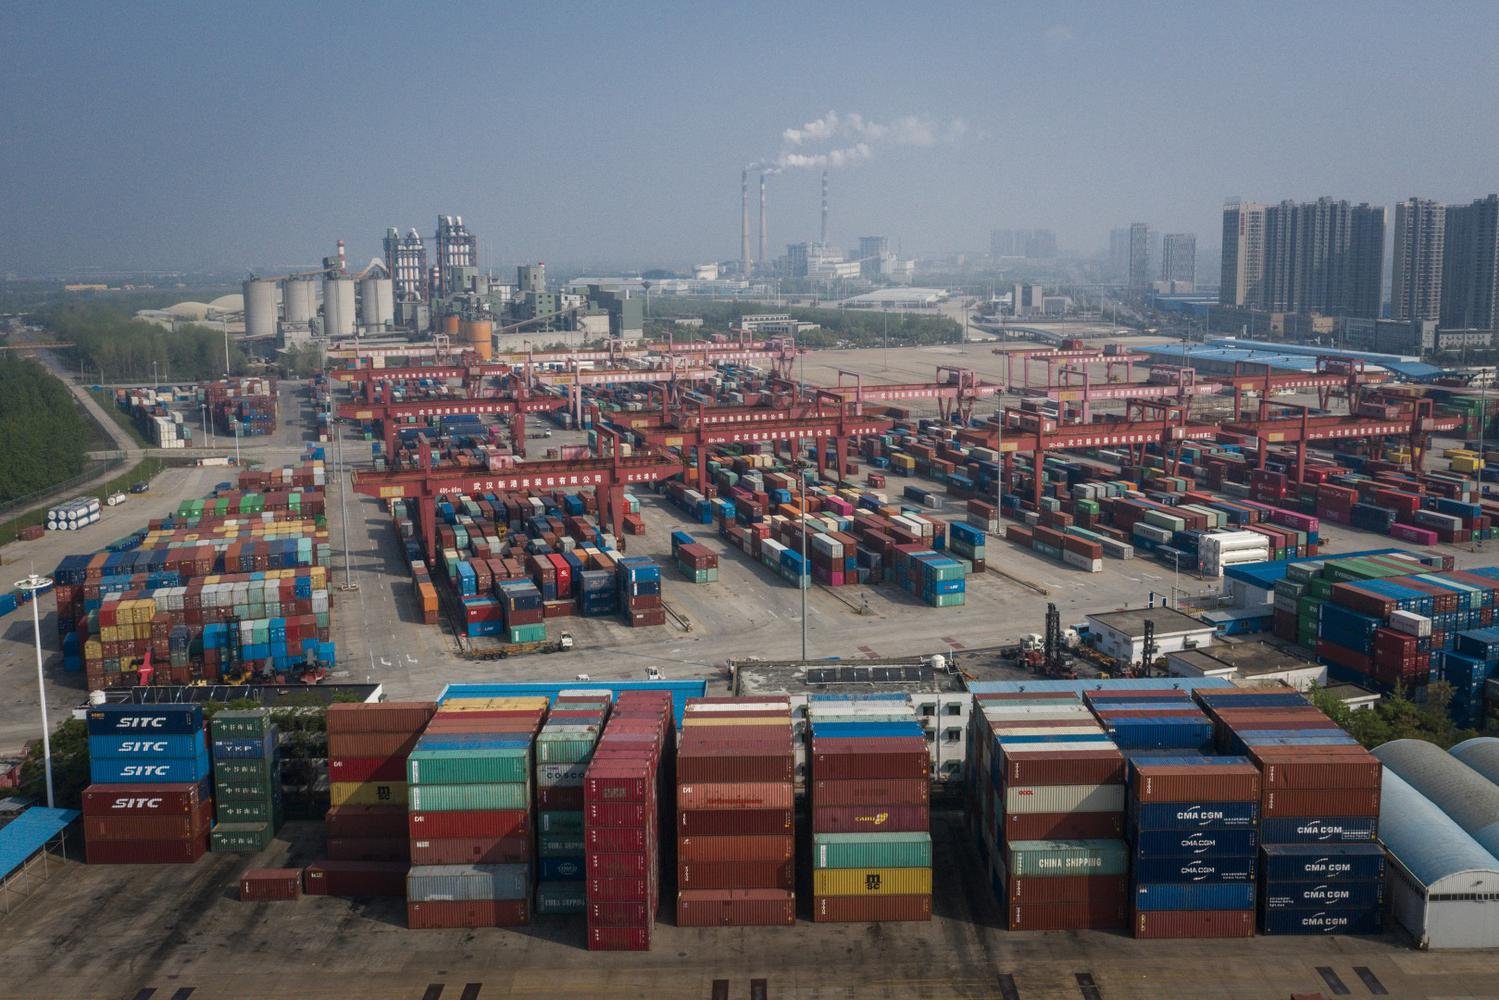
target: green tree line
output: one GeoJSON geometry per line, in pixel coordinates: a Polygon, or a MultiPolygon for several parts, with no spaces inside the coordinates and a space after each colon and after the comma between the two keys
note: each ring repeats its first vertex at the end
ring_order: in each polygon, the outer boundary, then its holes
{"type": "Polygon", "coordinates": [[[48,489],[84,471],[92,427],[65,386],[33,360],[0,358],[0,437],[5,457],[0,463],[0,505],[48,489]]]}
{"type": "Polygon", "coordinates": [[[962,326],[948,317],[872,310],[793,307],[785,308],[754,303],[730,302],[671,296],[653,298],[651,305],[652,317],[647,332],[650,337],[664,339],[669,323],[660,317],[703,318],[703,326],[698,330],[676,331],[677,339],[687,339],[696,334],[727,333],[739,318],[746,315],[786,312],[799,321],[816,323],[820,329],[800,334],[798,344],[818,348],[883,346],[887,339],[890,346],[923,346],[953,343],[961,338],[962,326]]]}
{"type": "MultiPolygon", "coordinates": [[[[224,332],[193,324],[179,325],[174,331],[132,317],[115,304],[103,302],[74,302],[49,307],[37,313],[37,319],[52,335],[73,345],[73,364],[81,364],[85,376],[108,382],[148,382],[153,376],[153,361],[158,381],[212,380],[225,372],[224,332]]],[[[229,349],[230,370],[237,375],[245,370],[246,355],[232,340],[229,349]]]]}
{"type": "Polygon", "coordinates": [[[1383,699],[1366,709],[1351,709],[1340,700],[1323,689],[1314,689],[1310,694],[1313,704],[1365,747],[1371,749],[1391,740],[1416,739],[1432,743],[1444,749],[1481,734],[1477,731],[1459,728],[1451,719],[1448,710],[1453,693],[1450,685],[1440,682],[1427,686],[1422,702],[1414,702],[1403,690],[1383,699]]]}

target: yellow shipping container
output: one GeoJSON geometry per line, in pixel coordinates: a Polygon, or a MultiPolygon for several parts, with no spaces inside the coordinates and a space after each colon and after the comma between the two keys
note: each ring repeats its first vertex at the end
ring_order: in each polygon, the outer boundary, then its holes
{"type": "Polygon", "coordinates": [[[549,705],[549,699],[544,696],[517,696],[515,697],[496,697],[452,698],[445,701],[438,707],[440,712],[486,711],[515,711],[543,709],[549,705]]]}
{"type": "Polygon", "coordinates": [[[813,872],[813,895],[850,896],[869,896],[930,894],[932,890],[932,872],[930,868],[872,868],[868,869],[818,869],[813,872]]]}
{"type": "Polygon", "coordinates": [[[330,787],[330,801],[332,806],[352,805],[356,806],[405,805],[407,801],[407,783],[403,781],[397,782],[331,782],[330,787]]]}

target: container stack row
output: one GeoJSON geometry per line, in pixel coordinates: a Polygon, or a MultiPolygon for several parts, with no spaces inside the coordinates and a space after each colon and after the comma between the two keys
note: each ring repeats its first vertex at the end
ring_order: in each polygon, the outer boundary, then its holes
{"type": "Polygon", "coordinates": [[[794,754],[789,696],[758,698],[702,698],[689,700],[684,711],[682,733],[676,756],[677,878],[676,918],[679,926],[765,926],[795,923],[794,754]]]}
{"type": "Polygon", "coordinates": [[[813,863],[812,910],[815,921],[840,922],[929,920],[932,914],[932,878],[929,800],[931,763],[923,728],[910,707],[901,702],[816,695],[808,706],[809,770],[813,863]]]}
{"type": "Polygon", "coordinates": [[[972,721],[972,820],[989,864],[991,881],[1010,930],[1111,929],[1124,927],[1128,908],[1128,854],[1124,836],[1126,760],[1105,729],[1075,694],[1018,692],[980,695],[972,721]]]}
{"type": "Polygon", "coordinates": [[[671,786],[675,743],[672,697],[668,692],[630,691],[620,693],[585,774],[584,785],[584,835],[587,872],[587,947],[591,950],[649,950],[661,891],[662,811],[671,800],[663,791],[671,786]]]}
{"type": "Polygon", "coordinates": [[[672,554],[678,569],[688,580],[694,583],[716,582],[718,578],[718,555],[700,544],[688,532],[674,531],[671,535],[672,554]]]}
{"type": "Polygon", "coordinates": [[[89,707],[86,714],[90,781],[82,796],[86,861],[91,864],[188,863],[198,860],[207,850],[214,806],[211,791],[211,769],[202,705],[105,705],[89,707]]]}
{"type": "Polygon", "coordinates": [[[1132,880],[1132,926],[1136,938],[1214,938],[1247,937],[1254,935],[1257,861],[1256,829],[1260,795],[1260,772],[1246,757],[1183,755],[1142,755],[1131,758],[1127,830],[1134,857],[1132,880]]]}
{"type": "Polygon", "coordinates": [[[406,760],[435,711],[434,702],[384,702],[355,704],[334,703],[326,713],[331,808],[325,818],[328,859],[339,862],[408,863],[410,854],[407,809],[406,760]]]}
{"type": "Polygon", "coordinates": [[[537,738],[535,749],[535,792],[537,815],[537,876],[535,909],[538,914],[583,914],[586,910],[587,861],[583,836],[583,781],[610,710],[610,698],[607,692],[590,691],[560,692],[537,738]]]}
{"type": "Polygon", "coordinates": [[[407,922],[414,929],[519,926],[529,923],[534,854],[532,811],[533,746],[547,709],[546,697],[451,698],[440,705],[406,760],[411,867],[407,882],[407,922]]]}
{"type": "Polygon", "coordinates": [[[665,612],[662,606],[660,567],[647,557],[637,556],[633,557],[622,557],[616,560],[616,569],[620,608],[627,624],[633,627],[660,625],[665,624],[665,612]]]}
{"type": "Polygon", "coordinates": [[[1298,693],[1231,688],[1199,691],[1198,698],[1214,720],[1220,751],[1246,755],[1261,770],[1260,805],[1259,925],[1266,934],[1378,933],[1382,925],[1382,876],[1373,879],[1374,857],[1383,855],[1377,837],[1381,776],[1381,763],[1298,693]],[[1329,894],[1316,868],[1333,856],[1349,860],[1365,878],[1345,880],[1337,894],[1329,894]]]}
{"type": "Polygon", "coordinates": [[[216,852],[253,853],[268,847],[281,824],[283,814],[279,756],[279,731],[272,723],[269,709],[220,710],[210,722],[216,820],[211,836],[211,850],[216,852]]]}

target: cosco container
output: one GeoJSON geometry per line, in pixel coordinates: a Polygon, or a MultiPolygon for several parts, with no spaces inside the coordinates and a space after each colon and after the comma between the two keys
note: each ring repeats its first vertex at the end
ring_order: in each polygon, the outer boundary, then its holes
{"type": "Polygon", "coordinates": [[[448,866],[415,866],[409,871],[407,881],[408,899],[413,902],[456,900],[526,899],[529,895],[531,876],[530,866],[523,864],[448,866]]]}

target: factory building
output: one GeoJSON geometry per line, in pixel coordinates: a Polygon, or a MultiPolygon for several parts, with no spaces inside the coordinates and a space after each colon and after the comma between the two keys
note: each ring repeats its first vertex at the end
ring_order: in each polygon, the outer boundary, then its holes
{"type": "Polygon", "coordinates": [[[383,242],[386,269],[394,284],[394,295],[397,302],[426,299],[426,277],[428,268],[426,248],[422,238],[415,228],[410,229],[403,238],[395,227],[389,227],[383,242]]]}
{"type": "Polygon", "coordinates": [[[1087,615],[1091,635],[1098,635],[1097,648],[1106,655],[1126,664],[1140,663],[1145,651],[1146,622],[1153,623],[1154,656],[1159,657],[1186,649],[1203,648],[1213,644],[1215,628],[1194,617],[1167,607],[1149,609],[1137,609],[1087,615]]]}
{"type": "Polygon", "coordinates": [[[434,297],[448,297],[468,290],[469,280],[477,272],[478,260],[477,238],[467,230],[460,216],[438,216],[435,240],[436,256],[435,268],[437,277],[434,297]]]}

